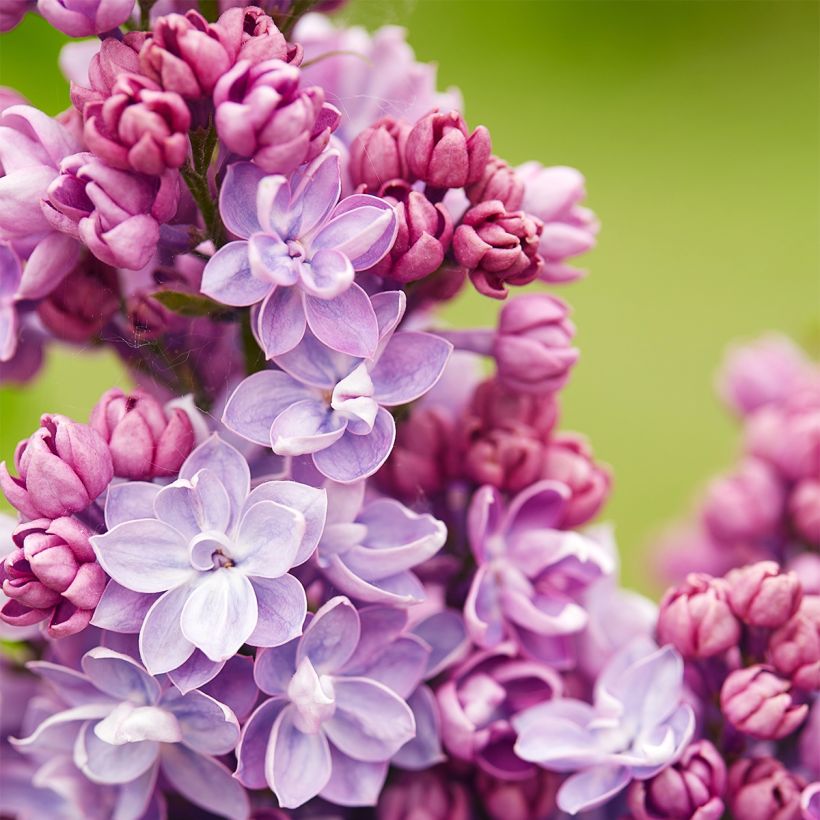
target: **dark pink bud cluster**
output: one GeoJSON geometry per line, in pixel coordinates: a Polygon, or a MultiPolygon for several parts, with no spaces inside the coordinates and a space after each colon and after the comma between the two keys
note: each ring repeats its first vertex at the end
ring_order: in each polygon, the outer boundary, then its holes
{"type": "Polygon", "coordinates": [[[511,166],[503,160],[491,155],[480,178],[466,187],[465,192],[470,202],[475,205],[490,200],[500,200],[507,210],[513,211],[521,208],[524,195],[524,184],[521,178],[511,166]]]}
{"type": "Polygon", "coordinates": [[[781,762],[771,757],[743,758],[731,766],[728,776],[728,804],[733,817],[748,820],[801,820],[800,801],[805,782],[802,778],[788,771],[781,762]]]}
{"type": "Polygon", "coordinates": [[[379,194],[385,185],[397,181],[409,182],[413,179],[408,167],[406,152],[407,142],[412,126],[405,122],[391,117],[387,117],[378,121],[358,135],[350,147],[349,173],[354,187],[368,193],[379,194]]]}

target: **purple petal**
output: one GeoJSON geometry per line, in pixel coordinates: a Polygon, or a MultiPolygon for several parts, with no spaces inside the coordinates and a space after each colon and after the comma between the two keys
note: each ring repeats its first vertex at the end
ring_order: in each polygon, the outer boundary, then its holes
{"type": "Polygon", "coordinates": [[[287,244],[275,235],[260,233],[252,235],[248,242],[248,256],[252,274],[257,280],[269,283],[275,286],[287,288],[296,284],[298,280],[298,264],[290,255],[287,244]]]}
{"type": "Polygon", "coordinates": [[[91,619],[91,625],[102,629],[120,633],[138,633],[149,610],[159,596],[154,594],[137,593],[122,586],[112,579],[107,585],[91,619]]]}
{"type": "Polygon", "coordinates": [[[354,759],[369,762],[378,762],[387,760],[415,735],[415,724],[412,712],[405,702],[392,690],[368,678],[333,678],[336,711],[333,716],[323,724],[323,729],[334,746],[354,759]]]}
{"type": "Polygon", "coordinates": [[[210,531],[225,532],[229,525],[231,514],[231,502],[225,489],[214,472],[204,468],[195,475],[192,481],[179,480],[161,489],[154,501],[155,516],[183,535],[188,541],[203,532],[210,531]]]}
{"type": "Polygon", "coordinates": [[[564,511],[569,495],[568,489],[562,482],[552,481],[542,481],[534,484],[514,497],[508,509],[502,526],[512,535],[528,532],[535,529],[554,529],[564,511]]]}
{"type": "Polygon", "coordinates": [[[383,291],[371,296],[371,302],[377,317],[380,339],[383,344],[387,343],[404,315],[406,308],[406,295],[401,291],[383,291]]]}
{"type": "Polygon", "coordinates": [[[331,150],[322,153],[301,172],[297,171],[293,174],[294,186],[292,198],[292,210],[299,214],[298,220],[292,227],[295,236],[304,237],[320,225],[324,223],[338,201],[341,191],[341,165],[340,156],[337,151],[331,150]]]}
{"type": "Polygon", "coordinates": [[[94,703],[99,704],[101,700],[100,693],[91,683],[86,676],[75,670],[45,661],[32,661],[27,664],[27,668],[36,673],[38,677],[48,682],[61,698],[72,707],[85,705],[94,703]]]}
{"type": "Polygon", "coordinates": [[[518,734],[515,752],[521,760],[536,762],[554,771],[569,772],[595,764],[607,754],[608,750],[599,748],[594,735],[586,729],[586,724],[594,718],[594,710],[587,704],[569,698],[562,701],[552,701],[528,709],[513,718],[511,723],[518,734]]]}
{"type": "Polygon", "coordinates": [[[307,602],[304,588],[298,580],[288,573],[280,577],[272,579],[255,577],[251,579],[258,605],[258,618],[256,627],[247,640],[250,645],[261,647],[272,647],[279,646],[300,635],[307,612],[307,602]]]}
{"type": "Polygon", "coordinates": [[[397,639],[403,632],[407,624],[408,618],[407,612],[390,606],[371,606],[360,609],[359,614],[360,627],[358,644],[355,652],[346,664],[343,670],[345,674],[362,675],[361,670],[371,667],[386,645],[397,639]]]}
{"type": "Polygon", "coordinates": [[[191,802],[209,812],[234,820],[247,820],[250,814],[250,808],[247,794],[241,784],[232,777],[230,771],[221,763],[211,758],[200,755],[181,744],[167,744],[162,747],[161,758],[161,766],[163,775],[174,789],[191,802]]]}
{"type": "Polygon", "coordinates": [[[306,323],[303,295],[297,287],[289,288],[277,287],[264,301],[255,317],[252,317],[255,335],[260,346],[268,359],[284,354],[298,345],[305,333],[306,323]]]}
{"type": "Polygon", "coordinates": [[[423,678],[430,652],[428,646],[420,639],[412,635],[404,635],[382,645],[381,652],[373,654],[367,662],[348,663],[344,671],[346,675],[366,678],[384,684],[403,698],[407,698],[416,688],[423,678]]]}
{"type": "Polygon", "coordinates": [[[264,761],[274,723],[287,704],[286,699],[269,699],[261,704],[249,718],[243,728],[237,751],[237,769],[235,776],[245,787],[252,789],[267,789],[264,761]]]}
{"type": "Polygon", "coordinates": [[[141,519],[120,524],[104,534],[91,537],[91,541],[100,564],[111,577],[123,586],[134,591],[146,593],[161,592],[178,586],[186,582],[193,573],[188,556],[187,546],[181,534],[165,523],[154,519],[141,519]]]}
{"type": "Polygon", "coordinates": [[[304,296],[304,308],[308,326],[317,339],[332,349],[358,358],[371,358],[375,353],[378,343],[378,326],[374,310],[366,293],[354,282],[347,290],[330,300],[319,299],[308,295],[304,296]]]}
{"type": "Polygon", "coordinates": [[[298,646],[296,658],[297,667],[306,656],[319,674],[333,672],[345,664],[353,654],[359,639],[360,631],[360,623],[358,614],[352,603],[344,597],[336,597],[327,602],[316,614],[308,626],[298,646]]]}
{"type": "Polygon", "coordinates": [[[302,383],[326,390],[332,390],[337,382],[353,370],[359,364],[357,359],[329,348],[308,332],[295,349],[275,358],[275,364],[302,383]]]}
{"type": "Polygon", "coordinates": [[[346,430],[347,422],[339,415],[331,411],[323,401],[312,399],[307,399],[291,405],[277,416],[270,429],[270,443],[274,452],[280,455],[296,456],[312,453],[325,449],[339,440],[346,430]]]}
{"type": "Polygon", "coordinates": [[[348,258],[342,253],[336,250],[326,249],[315,252],[309,263],[302,263],[300,271],[302,289],[311,296],[324,300],[330,300],[338,296],[349,288],[354,279],[354,270],[348,258]]]}
{"type": "Polygon", "coordinates": [[[180,727],[183,743],[196,752],[213,755],[225,754],[234,750],[239,738],[239,725],[235,715],[228,707],[201,691],[191,691],[184,695],[170,689],[162,698],[162,707],[174,715],[180,727]]]}
{"type": "Polygon", "coordinates": [[[500,589],[490,565],[481,565],[473,577],[464,608],[465,623],[472,639],[480,646],[487,648],[497,646],[504,638],[504,622],[500,602],[500,589]]]}
{"type": "Polygon", "coordinates": [[[165,592],[149,609],[140,632],[139,640],[140,656],[148,671],[155,675],[167,672],[180,666],[191,656],[195,647],[182,633],[180,622],[182,611],[191,591],[190,584],[165,592]]]}
{"type": "Polygon", "coordinates": [[[374,388],[374,396],[382,405],[391,406],[408,403],[419,398],[433,387],[442,374],[453,348],[450,343],[432,334],[416,332],[401,332],[393,335],[371,372],[374,388]]]}
{"type": "Polygon", "coordinates": [[[210,258],[203,272],[201,287],[201,293],[225,305],[241,307],[255,304],[265,298],[272,288],[271,282],[255,277],[251,268],[247,241],[235,241],[227,244],[221,248],[210,258]]]}
{"type": "Polygon", "coordinates": [[[629,768],[616,766],[602,765],[587,769],[572,775],[563,783],[557,794],[557,804],[560,809],[573,815],[603,805],[625,788],[630,781],[629,768]]]}
{"type": "Polygon", "coordinates": [[[275,648],[263,649],[257,652],[254,668],[254,678],[261,691],[274,696],[284,695],[295,672],[298,640],[291,641],[275,648]]]}
{"type": "Polygon", "coordinates": [[[160,694],[160,687],[156,680],[149,674],[133,659],[127,656],[102,647],[97,647],[86,653],[81,661],[83,671],[99,690],[119,700],[140,704],[156,704],[160,694]]]}
{"type": "Polygon", "coordinates": [[[205,653],[213,662],[226,660],[237,652],[256,626],[258,612],[255,594],[246,576],[235,568],[223,568],[210,573],[208,578],[191,593],[182,610],[180,623],[182,631],[186,638],[205,653]]]}
{"type": "Polygon", "coordinates": [[[94,733],[99,740],[116,747],[121,745],[149,741],[155,741],[159,743],[178,743],[181,739],[180,729],[175,717],[164,709],[153,706],[135,706],[129,702],[121,702],[105,718],[94,726],[94,733]]]}
{"type": "Polygon", "coordinates": [[[212,662],[200,649],[195,649],[184,663],[167,673],[169,678],[179,692],[183,694],[207,685],[218,675],[225,665],[225,662],[212,662]]]}
{"type": "Polygon", "coordinates": [[[304,734],[295,727],[296,709],[289,705],[278,716],[273,727],[265,758],[266,780],[283,808],[297,808],[319,793],[328,782],[331,772],[331,758],[328,743],[324,733],[304,734]]]}
{"type": "Polygon", "coordinates": [[[220,190],[219,209],[225,227],[233,234],[244,239],[261,230],[256,211],[256,193],[259,183],[266,174],[259,167],[249,162],[240,162],[229,165],[220,190]]]}
{"type": "Polygon", "coordinates": [[[138,817],[142,820],[163,820],[165,816],[164,802],[161,794],[155,793],[159,767],[156,763],[146,772],[132,782],[119,786],[116,804],[113,817],[117,818],[138,817]],[[158,804],[162,803],[162,809],[158,804]]]}
{"type": "Polygon", "coordinates": [[[471,549],[476,560],[480,564],[485,563],[487,559],[486,552],[486,543],[489,537],[497,533],[499,528],[503,512],[503,502],[500,494],[495,488],[488,486],[483,486],[474,494],[468,510],[467,521],[467,528],[471,549]]]}
{"type": "Polygon", "coordinates": [[[266,176],[259,182],[254,195],[257,216],[262,230],[284,239],[297,237],[293,234],[291,224],[293,216],[291,185],[286,177],[279,175],[266,176]]]}
{"type": "Polygon", "coordinates": [[[530,595],[521,590],[505,587],[500,590],[500,602],[505,616],[518,625],[533,632],[544,635],[558,635],[579,633],[587,625],[588,617],[585,609],[563,594],[553,593],[548,597],[534,594],[530,595]]]}
{"type": "Polygon", "coordinates": [[[372,432],[365,436],[358,436],[348,432],[324,451],[313,453],[313,460],[317,469],[329,479],[343,483],[348,483],[368,477],[377,471],[387,458],[392,449],[395,438],[395,423],[391,414],[383,408],[379,409],[372,432]]]}
{"type": "Polygon", "coordinates": [[[40,723],[31,735],[21,739],[9,738],[13,746],[27,753],[52,754],[56,751],[63,751],[72,754],[78,732],[84,723],[91,722],[104,718],[112,709],[111,701],[99,702],[100,701],[66,710],[50,716],[40,723]]]}
{"type": "Polygon", "coordinates": [[[79,732],[74,752],[74,761],[78,768],[93,782],[103,784],[115,784],[126,783],[133,780],[146,772],[157,759],[160,744],[155,741],[141,741],[114,746],[99,739],[94,732],[94,722],[85,725],[79,732]]]}
{"type": "Polygon", "coordinates": [[[244,574],[264,578],[277,578],[285,574],[292,566],[297,550],[305,533],[305,519],[299,512],[272,501],[260,501],[247,508],[240,522],[238,532],[232,543],[231,556],[244,574]]]}
{"type": "Polygon", "coordinates": [[[442,751],[440,737],[440,720],[437,702],[432,690],[426,686],[419,686],[406,701],[413,712],[416,728],[416,736],[402,747],[392,759],[392,764],[408,770],[419,771],[438,764],[446,759],[442,751]]]}
{"type": "MultiPolygon", "coordinates": [[[[418,579],[411,594],[407,595],[399,593],[393,588],[389,590],[384,587],[385,582],[392,587],[397,587],[395,575],[376,581],[366,581],[350,570],[338,555],[332,555],[323,559],[322,572],[330,583],[340,591],[362,602],[374,604],[392,605],[398,607],[406,607],[424,600],[424,590],[418,579]]],[[[400,586],[412,587],[411,582],[400,586]]]]}
{"type": "Polygon", "coordinates": [[[355,807],[376,805],[387,775],[388,762],[364,762],[352,759],[335,748],[331,747],[332,774],[330,779],[319,795],[337,805],[355,807]]]}
{"type": "Polygon", "coordinates": [[[459,660],[469,650],[469,640],[462,615],[454,610],[447,609],[435,613],[417,624],[413,628],[413,633],[422,639],[431,647],[431,651],[425,676],[428,679],[434,677],[459,660]]]}
{"type": "Polygon", "coordinates": [[[18,292],[19,299],[35,299],[42,298],[57,286],[76,266],[80,259],[81,245],[73,238],[61,233],[53,232],[39,242],[29,258],[24,269],[18,292]]]}
{"type": "Polygon", "coordinates": [[[153,500],[162,487],[148,482],[133,481],[112,485],[108,490],[105,503],[105,517],[107,526],[109,530],[122,523],[136,519],[149,518],[154,518],[153,500]]]}

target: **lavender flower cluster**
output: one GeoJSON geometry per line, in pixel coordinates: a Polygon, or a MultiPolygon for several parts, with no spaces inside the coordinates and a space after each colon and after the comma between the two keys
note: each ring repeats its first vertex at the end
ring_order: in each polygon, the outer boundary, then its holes
{"type": "MultiPolygon", "coordinates": [[[[496,300],[536,280],[557,286],[584,275],[570,261],[593,246],[598,228],[577,170],[528,163],[515,169],[494,154],[486,127],[467,128],[457,91],[438,92],[434,68],[417,62],[400,29],[341,28],[319,13],[340,4],[271,0],[259,7],[226,0],[209,20],[214,3],[116,0],[38,0],[36,11],[70,37],[98,36],[65,46],[60,64],[71,80],[71,108],[53,119],[7,89],[0,98],[0,374],[10,382],[34,379],[49,345],[107,346],[122,358],[137,386],[106,391],[86,422],[48,413],[0,471],[0,488],[17,515],[3,519],[0,681],[0,814],[22,819],[376,817],[382,820],[522,820],[578,814],[601,818],[819,818],[820,639],[818,384],[816,370],[783,343],[738,353],[724,384],[732,403],[749,416],[750,457],[737,476],[717,484],[703,513],[714,561],[669,591],[660,606],[620,587],[612,529],[594,522],[610,493],[611,475],[581,434],[559,430],[559,397],[578,358],[569,306],[545,291],[530,292],[503,303],[495,330],[456,330],[436,320],[435,309],[467,287],[496,300]]],[[[0,13],[3,30],[35,8],[28,0],[8,0],[0,13]]]]}

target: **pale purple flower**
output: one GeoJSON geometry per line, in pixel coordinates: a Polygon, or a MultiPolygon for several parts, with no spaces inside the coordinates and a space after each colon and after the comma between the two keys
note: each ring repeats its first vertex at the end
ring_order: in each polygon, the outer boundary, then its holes
{"type": "Polygon", "coordinates": [[[15,299],[21,282],[22,272],[20,260],[10,243],[6,241],[0,241],[0,362],[7,362],[13,357],[17,349],[19,321],[15,304],[15,299]]]}
{"type": "Polygon", "coordinates": [[[249,789],[271,787],[283,808],[296,808],[317,795],[343,806],[375,805],[386,776],[389,760],[417,732],[413,714],[404,699],[420,680],[429,650],[420,640],[400,635],[404,622],[400,612],[380,606],[358,612],[346,597],[335,597],[325,604],[311,620],[302,637],[282,646],[261,651],[257,655],[255,675],[258,686],[272,697],[259,707],[244,726],[238,750],[237,778],[249,789]]]}
{"type": "Polygon", "coordinates": [[[292,350],[304,336],[307,326],[318,339],[333,349],[353,356],[372,357],[378,343],[378,324],[366,293],[353,281],[355,271],[372,267],[392,248],[398,224],[393,207],[379,198],[358,194],[339,201],[341,189],[340,158],[337,151],[327,151],[288,178],[268,175],[251,163],[238,163],[230,166],[220,192],[220,212],[227,228],[242,239],[226,244],[209,261],[203,274],[202,292],[220,302],[234,306],[259,305],[253,318],[255,334],[268,359],[292,350]]]}
{"type": "Polygon", "coordinates": [[[473,554],[478,565],[465,605],[465,618],[470,636],[480,647],[493,648],[510,638],[528,655],[561,667],[572,661],[572,637],[587,625],[587,613],[575,598],[576,594],[614,569],[613,559],[599,543],[581,534],[555,529],[570,493],[560,482],[544,481],[535,484],[518,494],[506,508],[498,491],[486,485],[474,495],[468,514],[468,531],[473,554]]]}
{"type": "Polygon", "coordinates": [[[70,755],[75,766],[94,784],[128,786],[121,792],[117,817],[141,817],[155,789],[160,771],[164,780],[193,804],[230,819],[243,820],[250,815],[247,794],[215,757],[234,750],[240,733],[237,718],[228,707],[198,690],[182,694],[172,687],[166,688],[131,657],[100,646],[87,652],[81,660],[82,672],[40,660],[29,666],[52,686],[67,708],[46,718],[28,737],[13,741],[19,751],[35,755],[44,750],[58,761],[61,755],[70,755]]]}
{"type": "Polygon", "coordinates": [[[188,663],[175,681],[182,687],[211,678],[246,642],[256,646],[277,646],[300,634],[306,611],[306,598],[301,584],[287,571],[309,558],[320,536],[325,516],[325,494],[321,490],[287,481],[264,482],[251,491],[248,463],[235,449],[214,435],[192,452],[181,467],[178,480],[164,487],[138,481],[114,486],[109,493],[106,508],[107,533],[91,538],[98,559],[115,583],[108,586],[95,615],[94,624],[117,632],[140,632],[140,654],[147,668],[154,674],[176,670],[188,663]]]}
{"type": "Polygon", "coordinates": [[[378,350],[372,359],[359,359],[329,349],[308,332],[294,350],[276,358],[275,363],[283,370],[267,370],[251,375],[238,386],[226,405],[223,421],[228,428],[249,440],[272,448],[276,454],[291,456],[311,454],[314,465],[324,476],[338,482],[349,483],[372,475],[385,461],[395,440],[395,421],[386,408],[409,403],[426,393],[440,377],[452,348],[449,343],[431,334],[416,332],[394,332],[405,310],[405,298],[400,292],[390,291],[376,294],[371,302],[379,323],[378,350]]]}
{"type": "Polygon", "coordinates": [[[364,482],[360,482],[347,492],[335,492],[332,486],[328,488],[329,501],[327,523],[317,550],[317,562],[324,576],[340,591],[359,601],[397,606],[409,606],[424,600],[424,587],[411,570],[437,553],[445,543],[447,533],[444,524],[428,514],[417,514],[392,498],[378,498],[363,505],[364,482]]]}
{"type": "Polygon", "coordinates": [[[695,721],[691,706],[681,703],[683,690],[683,661],[672,647],[657,648],[650,639],[638,639],[627,646],[610,661],[596,682],[593,704],[569,698],[554,700],[532,708],[512,719],[519,736],[514,749],[518,756],[553,771],[572,773],[559,790],[556,800],[560,809],[572,814],[602,805],[622,790],[634,779],[650,779],[677,759],[692,737],[695,721]]]}
{"type": "Polygon", "coordinates": [[[117,28],[130,17],[134,7],[134,0],[38,0],[37,7],[40,14],[53,26],[63,33],[73,37],[82,37],[105,33],[117,28]]]}

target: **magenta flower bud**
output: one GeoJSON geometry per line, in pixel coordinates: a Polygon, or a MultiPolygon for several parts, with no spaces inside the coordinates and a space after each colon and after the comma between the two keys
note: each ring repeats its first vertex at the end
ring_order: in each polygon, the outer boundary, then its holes
{"type": "Polygon", "coordinates": [[[3,577],[2,590],[9,599],[0,611],[0,617],[9,624],[21,626],[48,620],[47,631],[51,638],[60,638],[75,634],[87,626],[99,601],[108,578],[97,562],[89,540],[91,533],[83,524],[71,517],[61,517],[52,521],[42,518],[19,525],[12,535],[15,548],[7,555],[0,571],[3,577]]]}
{"type": "Polygon", "coordinates": [[[0,463],[0,485],[10,504],[29,518],[55,518],[84,510],[105,490],[113,476],[113,466],[106,442],[92,428],[61,415],[46,415],[41,416],[41,426],[30,438],[19,442],[15,454],[15,464],[19,477],[12,477],[4,462],[0,463]]]}
{"type": "Polygon", "coordinates": [[[176,213],[180,193],[178,172],[167,171],[161,176],[150,176],[112,168],[91,153],[78,153],[68,157],[61,163],[59,176],[50,184],[43,208],[46,218],[58,230],[81,239],[98,259],[115,267],[138,270],[148,263],[155,251],[159,238],[159,227],[176,213]]]}
{"type": "Polygon", "coordinates": [[[723,684],[720,695],[721,710],[726,720],[741,732],[762,740],[778,740],[790,734],[798,728],[808,713],[808,705],[796,702],[793,697],[791,683],[778,676],[772,667],[761,665],[755,665],[731,672],[723,684]]]}
{"type": "Polygon", "coordinates": [[[266,172],[288,174],[301,164],[314,158],[323,150],[340,119],[338,110],[325,103],[323,90],[318,85],[299,90],[299,69],[280,60],[271,60],[256,64],[242,60],[220,79],[214,91],[217,130],[221,139],[230,150],[241,156],[250,158],[266,172]]]}
{"type": "Polygon", "coordinates": [[[751,416],[746,427],[746,447],[750,453],[768,462],[791,481],[798,481],[803,478],[814,479],[820,474],[820,407],[812,401],[809,406],[786,407],[774,406],[764,407],[751,416]]]}
{"type": "Polygon", "coordinates": [[[157,399],[141,390],[126,394],[117,387],[106,392],[92,411],[89,424],[109,443],[115,476],[136,480],[149,480],[156,477],[175,475],[195,445],[195,433],[189,416],[179,407],[164,409],[157,399]]]}
{"type": "MultiPolygon", "coordinates": [[[[255,63],[275,59],[293,63],[298,65],[302,58],[301,46],[289,44],[270,16],[258,7],[253,6],[229,8],[220,15],[217,25],[223,33],[222,40],[236,61],[245,60],[255,63]]],[[[223,9],[226,4],[222,3],[223,9]]]]}
{"type": "Polygon", "coordinates": [[[676,763],[648,780],[634,780],[628,792],[627,801],[633,820],[720,820],[725,810],[723,799],[726,787],[727,773],[724,761],[717,749],[707,740],[699,740],[689,745],[676,763]]]}
{"type": "MultiPolygon", "coordinates": [[[[442,264],[453,235],[452,221],[448,211],[441,203],[432,205],[423,193],[411,190],[396,206],[398,229],[396,240],[390,252],[371,271],[376,274],[403,283],[419,280],[438,270],[442,264]]],[[[387,195],[388,202],[393,198],[387,195]]]]}
{"type": "Polygon", "coordinates": [[[35,0],[5,0],[0,9],[0,32],[7,32],[15,28],[20,22],[27,12],[33,10],[35,0]]]}
{"type": "Polygon", "coordinates": [[[76,268],[42,301],[37,305],[37,313],[45,327],[57,338],[77,344],[87,342],[98,335],[120,308],[120,296],[116,270],[87,255],[76,268]]]}
{"type": "Polygon", "coordinates": [[[728,600],[736,616],[749,625],[774,629],[780,627],[796,613],[800,605],[802,597],[802,587],[796,574],[792,572],[783,572],[775,561],[762,561],[754,564],[732,570],[726,576],[728,600]]]}
{"type": "Polygon", "coordinates": [[[360,133],[351,144],[348,170],[354,187],[364,186],[363,192],[378,193],[383,185],[394,180],[412,181],[408,167],[406,156],[406,146],[411,127],[408,123],[389,117],[385,117],[360,133]]]}
{"type": "Polygon", "coordinates": [[[475,788],[484,811],[493,820],[527,820],[552,817],[556,809],[555,798],[561,782],[560,774],[540,769],[527,778],[519,780],[510,780],[495,778],[480,770],[476,772],[475,788]]]}
{"type": "Polygon", "coordinates": [[[497,366],[499,379],[512,390],[529,393],[551,393],[560,389],[568,380],[570,371],[579,357],[579,351],[571,345],[575,332],[575,327],[568,317],[569,307],[560,299],[544,294],[533,293],[520,296],[507,303],[501,311],[492,350],[497,366]]]}
{"type": "Polygon", "coordinates": [[[109,96],[118,77],[123,74],[140,74],[139,51],[146,35],[139,32],[130,32],[121,40],[114,37],[105,38],[102,42],[99,50],[92,58],[88,66],[88,88],[71,81],[71,102],[82,113],[86,104],[93,101],[103,101],[109,96]]]}
{"type": "Polygon", "coordinates": [[[721,579],[715,579],[707,574],[688,574],[684,584],[668,590],[661,601],[657,627],[659,642],[672,644],[684,658],[707,658],[721,653],[737,645],[740,637],[740,626],[728,603],[726,583],[721,579]]]}
{"type": "Polygon", "coordinates": [[[177,168],[183,165],[187,157],[189,145],[188,132],[191,122],[188,106],[178,93],[162,91],[153,81],[135,74],[125,74],[120,76],[114,85],[111,96],[104,101],[87,103],[84,112],[85,120],[84,135],[87,146],[99,157],[112,167],[153,175],[160,175],[169,168],[177,168]]]}
{"type": "Polygon", "coordinates": [[[572,529],[594,518],[603,506],[609,496],[612,481],[610,469],[594,460],[592,451],[586,439],[581,435],[570,433],[562,433],[553,437],[546,446],[543,459],[541,478],[559,480],[568,487],[571,493],[560,521],[561,528],[572,529]]]}
{"type": "Polygon", "coordinates": [[[456,229],[453,239],[453,249],[457,262],[469,271],[470,278],[478,291],[484,295],[499,299],[506,298],[506,285],[524,286],[537,278],[544,262],[538,253],[539,238],[543,225],[537,218],[529,216],[522,211],[507,212],[500,200],[484,202],[469,209],[456,229]]]}
{"type": "Polygon", "coordinates": [[[133,10],[133,0],[38,0],[37,7],[40,14],[53,26],[60,31],[72,37],[84,37],[107,32],[117,28],[129,18],[133,10]]]}
{"type": "Polygon", "coordinates": [[[800,820],[800,806],[801,792],[805,785],[803,779],[787,770],[780,762],[770,757],[744,758],[731,765],[728,775],[728,801],[732,816],[746,820],[800,820]]]}
{"type": "Polygon", "coordinates": [[[480,178],[466,188],[466,194],[470,202],[475,205],[490,200],[497,200],[502,202],[506,210],[513,211],[520,209],[524,195],[524,183],[513,168],[503,160],[495,156],[491,156],[480,178]]]}
{"type": "Polygon", "coordinates": [[[703,508],[703,519],[710,532],[719,540],[729,542],[755,540],[768,536],[778,527],[784,510],[784,488],[776,473],[764,462],[758,459],[745,459],[733,474],[717,479],[708,488],[703,508]]]}
{"type": "Polygon", "coordinates": [[[404,772],[393,782],[383,790],[376,811],[377,820],[470,820],[471,815],[469,795],[462,784],[448,777],[438,769],[429,769],[424,771],[414,772],[404,772]]]}
{"type": "Polygon", "coordinates": [[[803,479],[793,489],[790,495],[788,504],[790,516],[795,530],[809,545],[820,546],[820,480],[812,479],[803,479]]]}
{"type": "Polygon", "coordinates": [[[771,635],[768,647],[768,660],[779,674],[790,679],[793,685],[801,689],[812,691],[820,689],[820,595],[805,595],[799,610],[789,621],[771,635]]]}
{"type": "Polygon", "coordinates": [[[419,178],[433,188],[460,188],[480,180],[489,161],[491,150],[490,134],[485,127],[480,126],[469,134],[463,118],[457,111],[443,112],[434,111],[419,120],[413,127],[408,137],[406,146],[407,164],[414,178],[419,178]]]}

